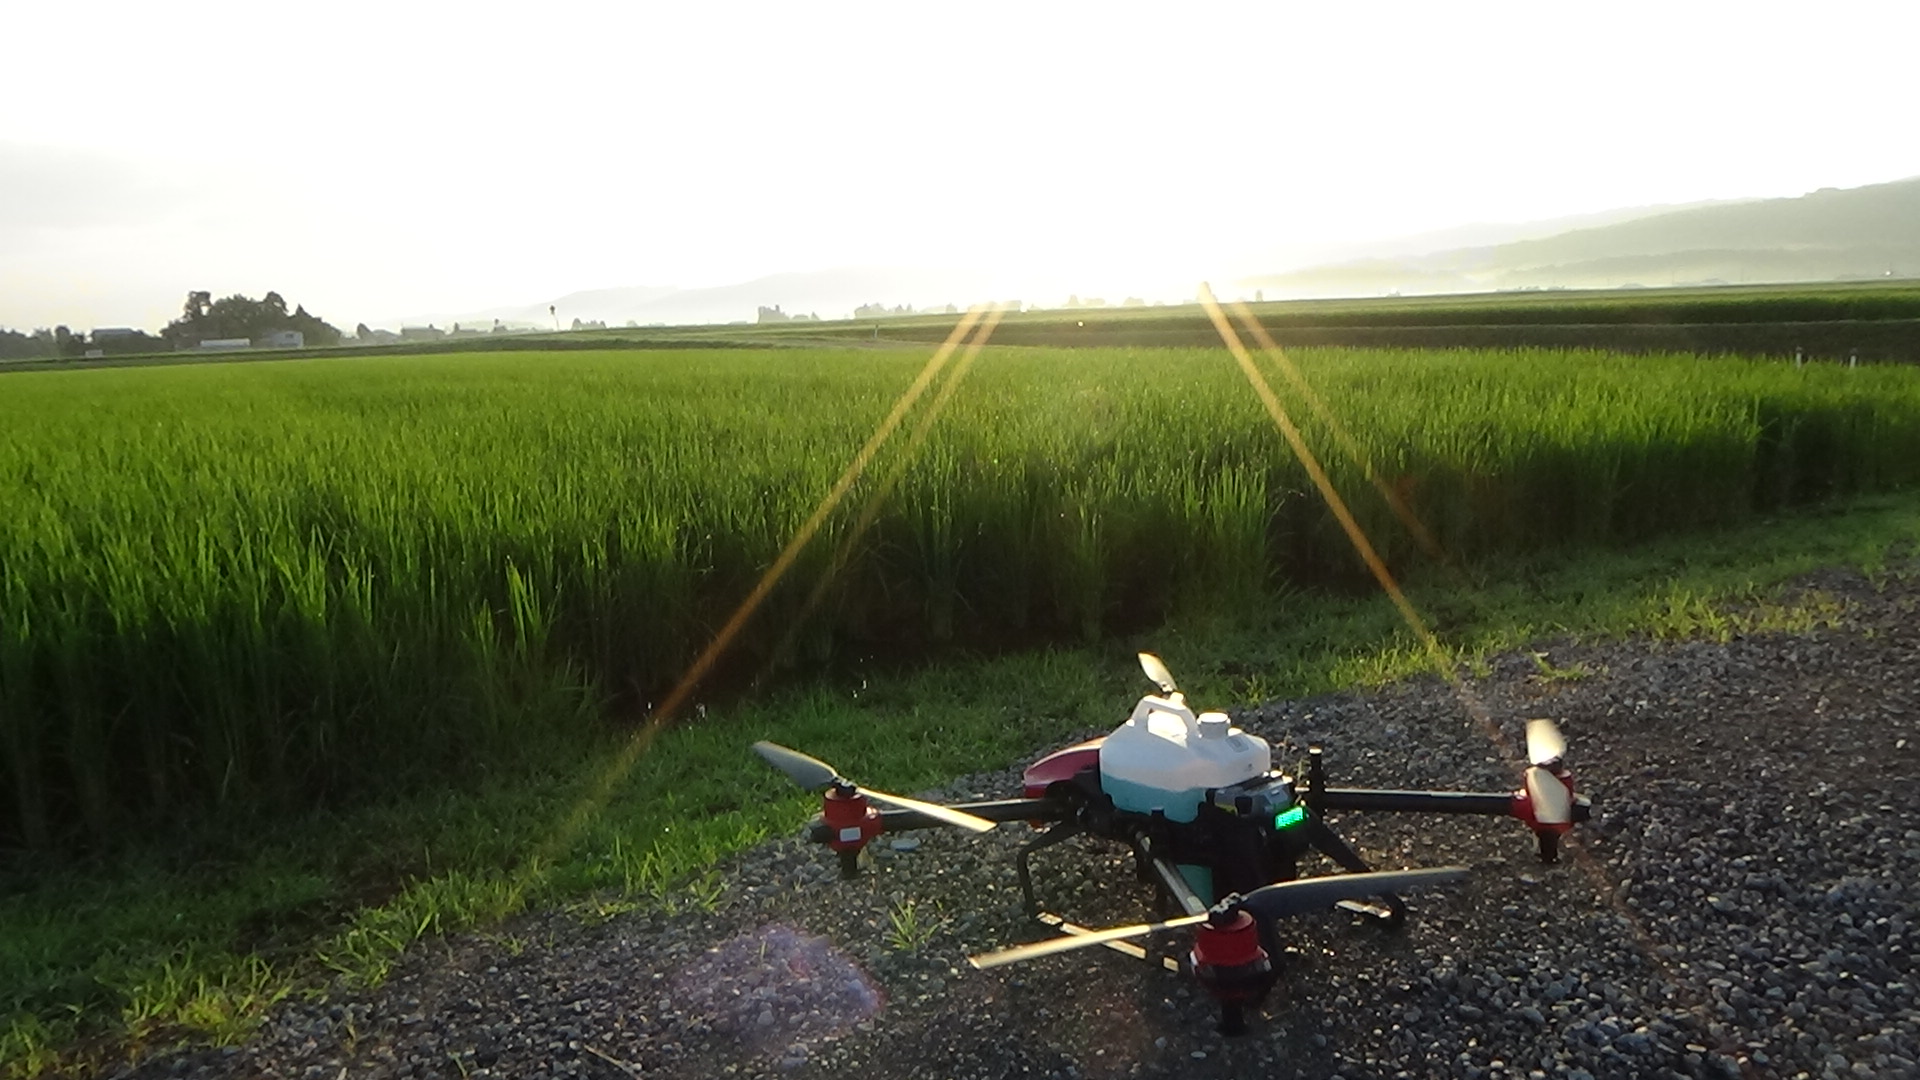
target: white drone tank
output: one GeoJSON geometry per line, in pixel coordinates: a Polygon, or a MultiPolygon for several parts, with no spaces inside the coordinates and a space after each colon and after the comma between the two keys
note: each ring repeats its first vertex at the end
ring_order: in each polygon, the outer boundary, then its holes
{"type": "Polygon", "coordinates": [[[1208,789],[1227,786],[1263,775],[1271,769],[1271,751],[1264,740],[1232,727],[1225,713],[1211,712],[1195,715],[1178,692],[1168,697],[1146,696],[1139,702],[1130,718],[1100,744],[1099,763],[1102,789],[1120,810],[1144,813],[1160,810],[1172,821],[1193,821],[1208,789]]]}
{"type": "MultiPolygon", "coordinates": [[[[1139,702],[1129,720],[1103,741],[1099,753],[1100,784],[1117,809],[1140,813],[1163,812],[1170,821],[1194,821],[1208,789],[1228,786],[1266,774],[1271,768],[1271,750],[1264,740],[1232,727],[1226,714],[1214,711],[1195,716],[1177,691],[1164,698],[1148,695],[1139,702]]],[[[1216,901],[1210,869],[1181,863],[1179,872],[1207,903],[1216,901]]]]}

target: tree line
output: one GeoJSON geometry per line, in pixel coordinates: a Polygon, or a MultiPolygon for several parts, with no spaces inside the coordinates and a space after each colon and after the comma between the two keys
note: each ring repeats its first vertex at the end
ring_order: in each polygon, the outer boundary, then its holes
{"type": "Polygon", "coordinates": [[[299,331],[308,347],[338,345],[343,337],[339,330],[297,304],[290,312],[285,299],[273,290],[257,301],[240,293],[215,300],[209,291],[190,291],[181,314],[155,336],[142,330],[119,328],[97,329],[90,334],[74,332],[64,325],[26,333],[0,328],[0,360],[43,359],[77,359],[96,351],[102,356],[128,355],[198,348],[204,341],[242,339],[257,341],[276,331],[299,331]]]}

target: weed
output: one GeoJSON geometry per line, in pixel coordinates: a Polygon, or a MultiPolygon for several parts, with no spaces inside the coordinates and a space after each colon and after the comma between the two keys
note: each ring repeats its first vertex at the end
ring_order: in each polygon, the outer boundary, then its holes
{"type": "Polygon", "coordinates": [[[644,905],[637,900],[625,896],[615,897],[595,895],[577,901],[569,906],[569,911],[584,922],[595,924],[606,922],[625,914],[641,909],[644,905]]]}
{"type": "Polygon", "coordinates": [[[889,912],[889,928],[885,937],[889,946],[896,951],[913,952],[927,944],[948,920],[937,902],[924,905],[911,898],[895,902],[889,912]]]}
{"type": "Polygon", "coordinates": [[[687,886],[688,898],[694,909],[706,914],[710,914],[716,911],[725,893],[725,885],[718,873],[710,871],[692,880],[687,886]]]}
{"type": "Polygon", "coordinates": [[[1546,652],[1535,651],[1528,653],[1536,669],[1536,679],[1546,683],[1569,682],[1584,680],[1595,674],[1594,670],[1583,662],[1576,662],[1567,666],[1559,666],[1552,663],[1546,652]]]}

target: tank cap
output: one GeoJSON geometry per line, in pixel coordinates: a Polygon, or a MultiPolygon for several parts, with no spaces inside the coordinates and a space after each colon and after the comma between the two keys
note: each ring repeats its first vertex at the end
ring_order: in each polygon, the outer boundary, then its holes
{"type": "Polygon", "coordinates": [[[1198,719],[1199,737],[1207,739],[1224,738],[1228,736],[1231,722],[1228,716],[1222,712],[1207,712],[1200,715],[1198,719]]]}

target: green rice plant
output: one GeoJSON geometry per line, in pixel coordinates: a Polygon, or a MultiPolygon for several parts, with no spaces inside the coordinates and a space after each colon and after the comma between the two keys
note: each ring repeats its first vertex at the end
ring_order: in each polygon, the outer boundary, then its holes
{"type": "MultiPolygon", "coordinates": [[[[0,773],[0,846],[96,847],[195,815],[292,812],[391,793],[477,783],[652,709],[755,587],[922,364],[912,353],[705,350],[425,356],[8,374],[0,409],[0,773]]],[[[1355,593],[1375,588],[1352,545],[1226,355],[1214,349],[990,350],[982,354],[922,446],[890,442],[735,638],[708,682],[720,694],[759,678],[845,671],[868,656],[898,661],[1135,631],[1168,618],[1228,614],[1308,590],[1355,593]]],[[[1490,567],[1537,551],[1630,545],[1920,480],[1920,371],[1536,350],[1429,352],[1302,350],[1293,359],[1363,455],[1352,461],[1314,411],[1282,398],[1373,546],[1397,574],[1425,559],[1371,486],[1390,482],[1453,560],[1490,567]]]]}

